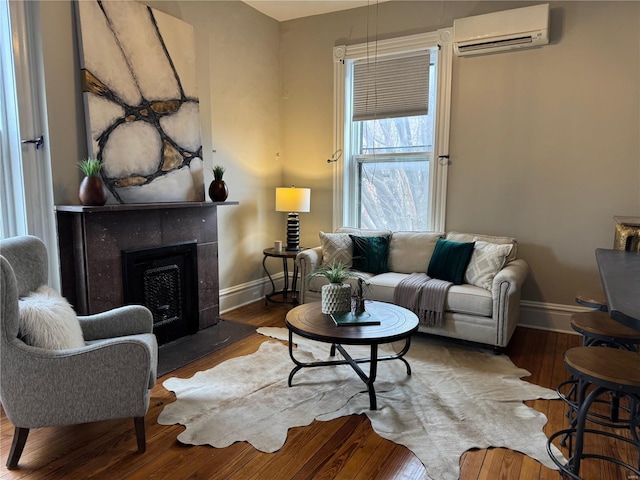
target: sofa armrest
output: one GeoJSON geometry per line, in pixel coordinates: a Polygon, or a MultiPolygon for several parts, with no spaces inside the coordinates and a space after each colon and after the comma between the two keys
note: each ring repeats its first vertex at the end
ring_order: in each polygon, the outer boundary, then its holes
{"type": "Polygon", "coordinates": [[[502,347],[506,347],[517,325],[519,316],[520,306],[521,288],[529,272],[529,267],[525,260],[521,259],[515,259],[507,264],[503,269],[498,272],[494,278],[492,286],[493,302],[493,317],[497,324],[497,332],[496,345],[502,347]]]}
{"type": "Polygon", "coordinates": [[[304,298],[307,287],[308,277],[311,273],[320,267],[322,263],[323,253],[322,245],[317,247],[309,248],[298,253],[295,260],[300,276],[300,283],[298,300],[301,305],[305,302],[304,298]]]}

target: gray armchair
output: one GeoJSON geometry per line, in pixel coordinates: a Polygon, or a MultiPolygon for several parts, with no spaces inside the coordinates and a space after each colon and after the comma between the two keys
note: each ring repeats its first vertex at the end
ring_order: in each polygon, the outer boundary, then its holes
{"type": "Polygon", "coordinates": [[[15,428],[13,441],[7,461],[8,469],[16,468],[30,429],[49,426],[77,424],[133,416],[139,453],[146,449],[144,417],[148,409],[151,389],[155,384],[157,368],[157,343],[152,331],[152,314],[143,306],[124,306],[99,314],[79,318],[86,346],[64,350],[49,350],[28,345],[19,338],[19,298],[47,283],[47,252],[43,243],[34,236],[21,236],[0,241],[0,260],[1,266],[0,289],[0,398],[8,418],[15,428]]]}

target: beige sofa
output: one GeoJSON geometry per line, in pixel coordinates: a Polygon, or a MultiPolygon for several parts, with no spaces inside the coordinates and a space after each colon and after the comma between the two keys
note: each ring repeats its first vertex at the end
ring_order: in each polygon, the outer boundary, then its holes
{"type": "Polygon", "coordinates": [[[359,236],[375,236],[390,235],[388,250],[388,273],[362,273],[368,283],[364,296],[369,299],[393,303],[395,288],[402,279],[414,272],[426,272],[438,239],[443,238],[459,242],[475,242],[475,247],[464,276],[464,283],[451,286],[447,292],[442,327],[419,326],[421,332],[490,345],[498,352],[508,345],[518,321],[520,305],[521,287],[530,270],[525,260],[517,258],[517,241],[512,238],[450,232],[446,233],[428,232],[394,232],[378,230],[365,230],[342,227],[332,234],[320,233],[322,245],[301,251],[295,259],[301,278],[299,302],[304,303],[320,300],[321,288],[328,281],[323,277],[309,277],[310,273],[328,262],[341,261],[348,263],[352,260],[351,243],[349,234],[359,236]]]}

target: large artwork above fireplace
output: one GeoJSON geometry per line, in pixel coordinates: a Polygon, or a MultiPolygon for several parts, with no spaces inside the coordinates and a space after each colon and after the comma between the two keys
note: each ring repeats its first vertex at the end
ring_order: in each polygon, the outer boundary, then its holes
{"type": "Polygon", "coordinates": [[[196,81],[194,29],[190,24],[134,1],[127,0],[107,1],[87,0],[76,2],[82,75],[89,154],[103,163],[102,176],[108,191],[108,203],[130,203],[204,201],[204,184],[202,150],[199,126],[199,103],[196,81]]]}

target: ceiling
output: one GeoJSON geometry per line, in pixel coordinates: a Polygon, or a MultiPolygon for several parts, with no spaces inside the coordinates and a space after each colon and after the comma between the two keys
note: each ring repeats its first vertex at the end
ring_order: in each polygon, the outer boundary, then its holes
{"type": "Polygon", "coordinates": [[[266,15],[279,21],[284,21],[309,16],[316,15],[365,6],[390,0],[242,0],[247,4],[266,15]]]}

